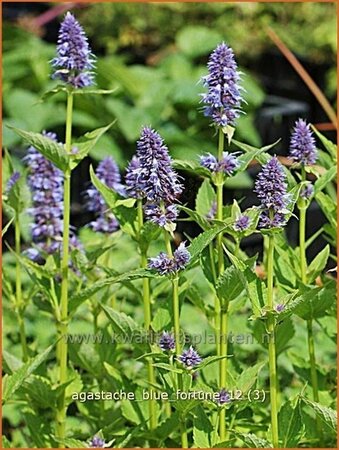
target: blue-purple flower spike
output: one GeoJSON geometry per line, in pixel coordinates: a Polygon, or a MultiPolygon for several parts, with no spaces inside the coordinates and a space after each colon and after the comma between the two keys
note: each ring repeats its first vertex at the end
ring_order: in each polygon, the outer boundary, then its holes
{"type": "Polygon", "coordinates": [[[317,152],[315,144],[315,140],[312,132],[309,125],[304,120],[300,119],[296,121],[294,129],[291,137],[290,146],[290,157],[295,161],[303,165],[311,165],[315,163],[317,159],[317,152]]]}
{"type": "Polygon", "coordinates": [[[182,354],[182,355],[179,356],[179,360],[186,368],[190,369],[195,367],[201,363],[202,359],[196,350],[191,346],[188,350],[184,350],[182,354]]]}
{"type": "MultiPolygon", "coordinates": [[[[110,212],[106,203],[99,191],[92,185],[86,192],[87,202],[87,209],[90,211],[95,213],[97,217],[94,221],[90,222],[89,226],[95,231],[106,233],[111,233],[115,231],[119,228],[119,224],[113,213],[110,212]]],[[[100,162],[96,170],[96,175],[101,182],[121,195],[125,195],[125,190],[121,183],[121,179],[119,169],[112,157],[108,157],[100,162]]]]}
{"type": "Polygon", "coordinates": [[[179,246],[174,252],[173,257],[168,256],[166,253],[162,252],[156,257],[150,258],[148,265],[149,268],[157,271],[161,275],[170,275],[182,270],[186,267],[190,260],[191,256],[189,252],[186,248],[183,241],[179,246]]]}
{"type": "Polygon", "coordinates": [[[254,191],[260,200],[263,211],[260,217],[259,226],[261,228],[281,227],[285,225],[285,212],[288,200],[286,178],[283,168],[278,159],[274,156],[262,169],[257,178],[255,183],[255,187],[254,191]]]}
{"type": "Polygon", "coordinates": [[[235,230],[241,232],[246,230],[250,225],[250,219],[248,216],[242,215],[239,217],[238,217],[233,226],[235,230]]]}
{"type": "Polygon", "coordinates": [[[175,340],[174,335],[169,332],[164,331],[161,336],[159,340],[159,347],[164,351],[170,351],[175,349],[175,340]]]}
{"type": "Polygon", "coordinates": [[[242,98],[241,98],[239,85],[240,77],[234,55],[233,50],[224,43],[221,43],[211,54],[207,65],[209,74],[202,78],[203,84],[208,88],[208,92],[202,95],[202,101],[205,105],[203,109],[205,116],[210,117],[215,125],[223,127],[235,125],[235,121],[239,116],[242,98]]]}
{"type": "Polygon", "coordinates": [[[209,153],[200,157],[200,162],[201,166],[209,170],[213,173],[219,172],[223,172],[227,176],[231,176],[236,170],[239,166],[239,162],[236,155],[228,152],[223,152],[223,157],[219,162],[216,157],[209,153]]]}
{"type": "Polygon", "coordinates": [[[51,78],[59,79],[65,83],[75,88],[83,88],[94,84],[94,76],[91,70],[94,66],[94,57],[89,46],[87,38],[82,27],[71,13],[68,11],[60,27],[57,48],[57,55],[52,61],[52,65],[56,70],[51,78]]]}

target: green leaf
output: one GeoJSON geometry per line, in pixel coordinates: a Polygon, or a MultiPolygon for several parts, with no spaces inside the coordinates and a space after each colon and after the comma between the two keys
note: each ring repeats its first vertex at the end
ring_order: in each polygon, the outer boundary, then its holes
{"type": "Polygon", "coordinates": [[[229,358],[230,356],[231,355],[228,355],[224,356],[210,356],[206,358],[204,358],[202,362],[198,365],[200,371],[201,370],[213,363],[214,363],[223,359],[229,358]]]}
{"type": "Polygon", "coordinates": [[[234,381],[230,383],[230,387],[233,388],[240,390],[245,393],[247,393],[252,387],[256,382],[261,369],[266,364],[262,362],[261,363],[255,364],[255,365],[244,370],[234,381]]]}
{"type": "Polygon", "coordinates": [[[281,448],[297,448],[300,441],[303,435],[304,431],[300,407],[300,401],[298,397],[295,406],[291,400],[289,400],[283,404],[279,411],[278,420],[280,435],[282,437],[281,442],[281,448]]]}
{"type": "Polygon", "coordinates": [[[208,221],[206,217],[202,216],[195,211],[183,206],[179,206],[179,207],[182,211],[186,212],[190,219],[198,224],[202,229],[202,230],[206,230],[210,228],[211,226],[211,222],[208,221]]]}
{"type": "Polygon", "coordinates": [[[193,426],[193,439],[194,447],[199,448],[211,448],[211,435],[213,431],[213,428],[207,415],[201,405],[195,409],[194,413],[193,426]]]}
{"type": "Polygon", "coordinates": [[[330,224],[331,224],[332,228],[336,229],[337,227],[337,207],[335,202],[333,202],[333,201],[329,195],[324,193],[325,192],[318,192],[315,196],[316,200],[330,224]]]}
{"type": "Polygon", "coordinates": [[[176,43],[179,49],[186,55],[193,58],[198,56],[207,54],[212,50],[222,41],[222,37],[218,32],[213,29],[199,25],[190,25],[181,29],[178,33],[176,37],[176,43]]]}
{"type": "Polygon", "coordinates": [[[108,125],[86,133],[84,136],[77,141],[72,143],[72,147],[73,151],[70,156],[70,166],[73,170],[88,154],[96,144],[100,137],[116,123],[116,119],[108,125]]]}
{"type": "Polygon", "coordinates": [[[309,400],[303,397],[302,399],[305,404],[310,407],[321,420],[326,424],[333,433],[335,436],[337,432],[337,412],[334,410],[328,407],[326,407],[318,403],[309,400]]]}
{"type": "Polygon", "coordinates": [[[84,289],[70,298],[70,308],[69,306],[70,313],[74,311],[85,301],[103,288],[110,285],[138,279],[143,278],[154,278],[157,276],[150,271],[145,269],[138,269],[133,271],[118,275],[119,276],[105,278],[94,283],[89,287],[84,289]]]}
{"type": "Polygon", "coordinates": [[[12,446],[8,439],[7,439],[5,435],[3,435],[2,438],[2,448],[12,448],[12,446]]]}
{"type": "Polygon", "coordinates": [[[52,407],[55,403],[56,399],[55,392],[53,392],[51,383],[48,379],[41,376],[35,375],[31,375],[25,382],[23,386],[23,390],[27,393],[31,401],[35,403],[40,407],[44,408],[48,408],[52,407]]]}
{"type": "Polygon", "coordinates": [[[161,232],[161,227],[149,221],[146,221],[143,225],[140,233],[139,240],[139,244],[141,249],[146,251],[148,248],[151,242],[157,240],[161,232]]]}
{"type": "Polygon", "coordinates": [[[86,89],[78,89],[73,91],[73,94],[76,95],[87,95],[85,94],[94,95],[108,95],[113,93],[117,91],[118,89],[119,88],[109,89],[111,90],[99,89],[88,89],[84,88],[86,89]]]}
{"type": "Polygon", "coordinates": [[[53,96],[61,92],[67,92],[67,88],[63,85],[57,85],[57,86],[43,93],[43,94],[41,97],[39,102],[44,102],[53,96]]]}
{"type": "Polygon", "coordinates": [[[166,328],[171,322],[171,315],[168,309],[160,307],[156,311],[153,318],[152,323],[152,327],[155,332],[158,332],[166,328]]]}
{"type": "Polygon", "coordinates": [[[196,198],[195,208],[197,213],[204,217],[206,217],[210,211],[214,202],[216,199],[216,194],[209,180],[205,179],[199,189],[196,198]]]}
{"type": "Polygon", "coordinates": [[[311,126],[314,132],[320,140],[325,148],[331,156],[334,163],[335,161],[336,163],[337,155],[337,146],[332,142],[328,139],[322,134],[312,125],[311,126]]]}
{"type": "Polygon", "coordinates": [[[183,373],[183,369],[181,369],[177,368],[172,365],[165,363],[153,363],[153,366],[158,368],[163,369],[170,372],[177,373],[183,373]]]}
{"type": "Polygon", "coordinates": [[[219,296],[227,300],[227,301],[231,301],[238,297],[245,288],[246,286],[246,281],[244,276],[242,272],[238,269],[233,266],[229,266],[231,267],[226,268],[224,272],[220,275],[217,281],[216,289],[219,296]]]}
{"type": "Polygon", "coordinates": [[[266,440],[262,438],[257,437],[257,436],[251,433],[232,432],[235,436],[243,442],[247,448],[272,448],[272,445],[266,440]]]}
{"type": "Polygon", "coordinates": [[[227,229],[226,221],[225,224],[219,224],[214,226],[210,229],[202,233],[197,237],[193,240],[187,249],[190,252],[191,258],[190,266],[198,258],[205,247],[221,232],[227,229]]]}
{"type": "Polygon", "coordinates": [[[136,331],[141,331],[141,329],[137,323],[130,317],[125,314],[126,313],[119,312],[107,306],[100,303],[101,307],[110,321],[113,329],[116,334],[120,337],[128,337],[132,335],[136,331]]]}
{"type": "Polygon", "coordinates": [[[336,166],[334,166],[327,170],[325,174],[318,178],[316,182],[314,184],[314,190],[315,194],[323,190],[327,185],[329,183],[336,177],[337,171],[337,170],[336,166]]]}
{"type": "Polygon", "coordinates": [[[289,308],[293,310],[297,315],[305,320],[316,319],[324,316],[326,312],[332,305],[335,302],[336,296],[335,284],[334,286],[329,285],[331,286],[310,288],[294,301],[291,304],[289,308]]]}
{"type": "Polygon", "coordinates": [[[96,175],[93,169],[92,164],[90,167],[90,175],[91,181],[96,189],[99,191],[109,208],[114,208],[118,197],[118,194],[114,190],[110,188],[99,179],[96,175]]]}
{"type": "Polygon", "coordinates": [[[326,247],[315,257],[311,263],[308,268],[307,278],[309,283],[312,283],[317,277],[324,269],[326,266],[327,262],[330,252],[330,246],[326,244],[326,247]]]}
{"type": "Polygon", "coordinates": [[[17,389],[21,387],[24,382],[47,358],[49,354],[54,346],[54,344],[45,350],[19,368],[16,372],[11,375],[7,377],[3,392],[3,402],[5,402],[12,398],[17,389]]]}
{"type": "Polygon", "coordinates": [[[29,132],[7,125],[7,127],[23,138],[26,142],[34,147],[44,156],[56,166],[61,170],[64,171],[68,168],[69,162],[69,156],[66,151],[63,145],[58,143],[47,137],[39,133],[29,132]]]}

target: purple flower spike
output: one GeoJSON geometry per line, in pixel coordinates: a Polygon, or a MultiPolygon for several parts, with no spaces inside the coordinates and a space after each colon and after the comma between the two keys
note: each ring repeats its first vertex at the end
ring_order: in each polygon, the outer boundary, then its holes
{"type": "Polygon", "coordinates": [[[164,331],[162,334],[161,338],[160,336],[159,344],[160,348],[164,351],[170,351],[175,349],[175,339],[173,335],[171,333],[164,331]]]}
{"type": "Polygon", "coordinates": [[[90,443],[90,447],[93,448],[104,448],[105,446],[105,441],[104,439],[99,437],[100,436],[95,436],[91,439],[90,443]]]}
{"type": "Polygon", "coordinates": [[[303,186],[300,192],[300,197],[306,200],[310,199],[312,196],[314,192],[314,186],[310,183],[309,183],[305,186],[303,186]]]}
{"type": "MultiPolygon", "coordinates": [[[[99,191],[93,186],[86,191],[87,203],[87,209],[97,215],[96,220],[92,221],[89,225],[93,230],[105,233],[111,233],[115,231],[119,228],[119,223],[113,214],[109,211],[105,201],[99,191]]],[[[108,187],[123,195],[125,194],[125,190],[121,183],[121,179],[118,167],[112,157],[107,157],[99,163],[96,172],[98,179],[108,187]]]]}
{"type": "Polygon", "coordinates": [[[126,192],[129,197],[137,199],[143,199],[143,193],[139,186],[138,179],[140,175],[140,163],[139,159],[134,155],[127,168],[125,177],[126,187],[126,192]]]}
{"type": "Polygon", "coordinates": [[[178,358],[180,362],[184,364],[184,366],[188,369],[190,369],[195,367],[201,363],[202,359],[196,350],[195,351],[191,345],[188,350],[184,350],[182,354],[178,358]]]}
{"type": "Polygon", "coordinates": [[[185,242],[181,242],[179,246],[175,251],[173,256],[174,256],[175,263],[176,267],[177,270],[181,270],[185,268],[189,262],[191,257],[190,253],[188,251],[185,246],[185,242]]]}
{"type": "Polygon", "coordinates": [[[216,157],[209,153],[206,155],[200,156],[200,162],[201,166],[206,168],[210,170],[211,172],[215,172],[216,171],[218,166],[218,162],[216,157]]]}
{"type": "Polygon", "coordinates": [[[239,232],[244,231],[250,226],[250,219],[248,216],[242,215],[235,221],[234,225],[234,229],[239,232]]]}
{"type": "Polygon", "coordinates": [[[223,389],[221,389],[218,394],[216,399],[218,404],[221,405],[225,405],[223,404],[229,403],[231,402],[231,398],[230,394],[227,390],[223,389]]]}
{"type": "Polygon", "coordinates": [[[262,169],[257,178],[255,183],[255,187],[254,191],[260,200],[263,211],[260,217],[259,226],[261,228],[281,227],[285,225],[285,219],[284,214],[288,201],[286,178],[283,168],[278,159],[274,156],[262,169]]]}
{"type": "Polygon", "coordinates": [[[202,95],[202,101],[205,105],[203,110],[205,115],[211,118],[214,124],[222,127],[234,125],[236,120],[239,116],[241,103],[242,99],[240,93],[239,83],[240,77],[235,60],[233,50],[224,43],[221,43],[211,54],[207,65],[209,74],[202,78],[203,84],[208,88],[208,92],[202,95]]]}
{"type": "Polygon", "coordinates": [[[137,156],[140,166],[137,170],[134,191],[143,193],[143,197],[152,203],[159,203],[162,201],[166,203],[173,203],[179,196],[182,192],[183,188],[179,182],[177,173],[172,169],[170,156],[168,150],[161,137],[157,132],[149,127],[143,127],[140,138],[137,143],[137,156]]]}
{"type": "Polygon", "coordinates": [[[315,140],[312,132],[309,125],[304,120],[300,119],[296,121],[294,129],[291,137],[290,146],[290,157],[297,162],[303,165],[311,165],[315,163],[317,159],[317,152],[315,144],[315,140]]]}
{"type": "Polygon", "coordinates": [[[59,79],[75,88],[83,88],[94,84],[94,78],[91,69],[93,69],[94,58],[89,47],[88,41],[83,29],[79,23],[71,13],[67,12],[63,21],[60,26],[57,49],[57,55],[52,61],[52,65],[56,70],[51,78],[59,79]]]}
{"type": "Polygon", "coordinates": [[[7,194],[8,196],[9,193],[20,178],[20,173],[17,171],[15,171],[8,180],[6,185],[5,194],[7,194]]]}

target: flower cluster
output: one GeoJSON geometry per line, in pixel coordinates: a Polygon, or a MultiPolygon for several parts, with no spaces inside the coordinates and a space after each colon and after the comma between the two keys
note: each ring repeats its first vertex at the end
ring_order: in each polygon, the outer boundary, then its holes
{"type": "Polygon", "coordinates": [[[186,248],[183,241],[175,251],[172,258],[166,254],[167,253],[162,252],[156,257],[149,259],[148,268],[155,270],[161,275],[170,275],[182,270],[186,267],[190,260],[190,254],[186,248]]]}
{"type": "Polygon", "coordinates": [[[91,448],[104,448],[105,446],[105,440],[102,438],[98,436],[94,436],[91,440],[89,444],[91,448]]]}
{"type": "MultiPolygon", "coordinates": [[[[86,192],[87,201],[86,204],[88,210],[96,214],[96,219],[88,225],[95,231],[106,233],[111,233],[115,231],[119,228],[119,223],[113,213],[109,211],[106,203],[99,191],[92,185],[86,192]]],[[[105,157],[99,164],[96,170],[96,175],[101,182],[121,195],[125,195],[125,190],[121,183],[121,179],[118,166],[112,157],[105,157]]]]}
{"type": "Polygon", "coordinates": [[[249,217],[245,215],[240,215],[236,220],[233,226],[235,230],[236,231],[241,232],[247,230],[250,225],[250,223],[251,221],[249,217]]]}
{"type": "Polygon", "coordinates": [[[261,207],[263,211],[260,216],[259,227],[262,228],[283,227],[285,223],[285,212],[288,200],[286,178],[283,168],[275,155],[262,169],[257,178],[255,183],[255,187],[254,191],[257,195],[261,203],[261,207]]]}
{"type": "Polygon", "coordinates": [[[175,340],[174,335],[169,332],[164,331],[161,336],[159,340],[159,347],[164,351],[170,351],[175,349],[175,340]]]}
{"type": "Polygon", "coordinates": [[[188,350],[184,350],[178,359],[187,369],[191,369],[195,367],[201,363],[202,359],[196,350],[191,346],[188,350]]]}
{"type": "Polygon", "coordinates": [[[56,69],[52,77],[58,79],[75,88],[81,88],[89,86],[94,83],[94,78],[91,70],[94,66],[94,59],[85,34],[83,29],[79,23],[71,13],[67,12],[66,16],[61,24],[59,32],[57,50],[57,55],[52,61],[52,66],[56,69]]]}
{"type": "Polygon", "coordinates": [[[303,165],[311,165],[315,163],[317,158],[317,152],[315,144],[315,140],[312,132],[309,125],[304,120],[300,119],[296,121],[294,129],[291,137],[290,146],[290,157],[295,161],[303,165]]]}
{"type": "Polygon", "coordinates": [[[312,183],[307,183],[306,185],[301,188],[300,193],[300,197],[305,200],[309,200],[312,196],[314,193],[314,187],[312,183]]]}
{"type": "Polygon", "coordinates": [[[177,217],[178,213],[174,203],[182,192],[183,188],[179,181],[177,173],[173,170],[168,150],[161,137],[157,132],[149,127],[143,127],[140,138],[137,142],[137,149],[136,156],[131,161],[128,167],[126,175],[127,194],[131,197],[139,199],[146,199],[145,212],[145,217],[163,227],[170,223],[174,222],[177,217]]]}
{"type": "Polygon", "coordinates": [[[208,92],[202,95],[202,100],[205,105],[203,109],[205,116],[210,117],[215,125],[223,127],[235,124],[235,120],[239,117],[241,103],[242,99],[240,93],[239,81],[240,77],[234,55],[233,50],[224,43],[221,43],[211,54],[207,65],[209,74],[202,78],[203,84],[208,88],[208,92]]]}
{"type": "Polygon", "coordinates": [[[237,159],[236,155],[228,152],[223,152],[223,157],[219,162],[216,157],[211,154],[210,153],[206,155],[200,156],[200,162],[201,166],[206,168],[212,172],[222,172],[227,176],[231,176],[236,170],[239,166],[239,163],[237,159]]]}
{"type": "Polygon", "coordinates": [[[231,402],[231,398],[230,393],[226,390],[225,389],[221,389],[218,393],[216,400],[219,405],[223,405],[227,403],[231,402]]]}

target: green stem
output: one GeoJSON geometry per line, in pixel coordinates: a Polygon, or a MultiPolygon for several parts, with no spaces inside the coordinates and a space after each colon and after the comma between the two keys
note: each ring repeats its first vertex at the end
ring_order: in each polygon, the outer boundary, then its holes
{"type": "MultiPolygon", "coordinates": [[[[214,328],[215,332],[216,352],[217,356],[221,355],[220,354],[220,301],[216,293],[214,293],[214,328]]],[[[213,245],[211,242],[209,245],[209,252],[211,269],[214,283],[215,286],[217,282],[217,276],[215,264],[214,259],[213,249],[213,245]]]]}
{"type": "MultiPolygon", "coordinates": [[[[226,356],[227,354],[228,341],[227,340],[228,316],[228,302],[223,300],[223,304],[221,310],[221,321],[220,344],[220,356],[226,356]]],[[[220,382],[219,389],[226,389],[227,377],[227,359],[225,358],[220,360],[219,368],[220,370],[220,382]]],[[[226,409],[222,408],[220,411],[219,430],[220,442],[225,441],[226,437],[226,409]]]]}
{"type": "MultiPolygon", "coordinates": [[[[307,269],[306,246],[305,244],[306,240],[306,212],[307,210],[305,200],[300,199],[301,203],[299,210],[299,244],[300,254],[301,276],[301,280],[303,284],[307,284],[307,269]]],[[[308,319],[307,322],[308,346],[309,354],[311,379],[313,394],[313,398],[315,402],[319,402],[318,381],[315,352],[312,319],[308,319]]],[[[316,419],[320,442],[322,445],[323,436],[322,425],[318,415],[316,419]]],[[[302,181],[306,181],[306,175],[305,168],[302,166],[301,173],[301,177],[302,181]]]]}
{"type": "MultiPolygon", "coordinates": [[[[24,304],[22,294],[21,269],[19,260],[16,260],[16,304],[17,316],[19,324],[19,331],[22,350],[23,360],[25,363],[28,359],[28,353],[26,337],[24,318],[23,316],[24,312],[24,304]]],[[[19,214],[15,212],[15,251],[17,255],[20,255],[21,247],[21,234],[20,227],[19,214]]]]}
{"type": "MultiPolygon", "coordinates": [[[[61,288],[60,315],[60,322],[58,328],[59,334],[61,338],[59,342],[59,384],[62,385],[67,382],[67,360],[68,348],[66,339],[68,331],[68,281],[69,259],[69,236],[70,220],[71,198],[71,169],[68,167],[64,174],[64,196],[63,235],[62,250],[61,273],[62,277],[61,288]]],[[[56,435],[61,440],[65,439],[66,421],[66,413],[65,390],[58,398],[57,413],[57,424],[56,435]]],[[[65,146],[67,153],[71,153],[72,129],[73,99],[73,93],[68,91],[67,97],[66,133],[65,146]]],[[[62,442],[58,444],[60,448],[64,447],[62,442]]]]}
{"type": "MultiPolygon", "coordinates": [[[[149,386],[149,392],[152,397],[148,400],[149,406],[150,428],[153,429],[157,427],[156,407],[156,403],[153,397],[153,389],[152,387],[155,383],[155,376],[153,364],[153,360],[148,358],[147,365],[147,370],[149,386]]],[[[145,278],[143,280],[143,291],[144,313],[144,327],[149,336],[151,332],[151,308],[150,287],[150,283],[149,279],[145,278]]],[[[138,220],[139,238],[143,225],[143,211],[142,200],[138,200],[138,220]]],[[[147,251],[144,250],[140,244],[141,262],[141,268],[147,268],[147,251]]]]}
{"type": "MultiPolygon", "coordinates": [[[[267,326],[269,337],[269,366],[270,388],[271,416],[271,423],[272,443],[274,448],[279,448],[278,420],[277,391],[277,380],[276,359],[275,336],[275,321],[274,316],[270,315],[267,326]]],[[[274,273],[273,269],[274,255],[274,236],[269,236],[267,263],[267,305],[269,310],[273,311],[273,277],[274,273]]]]}

